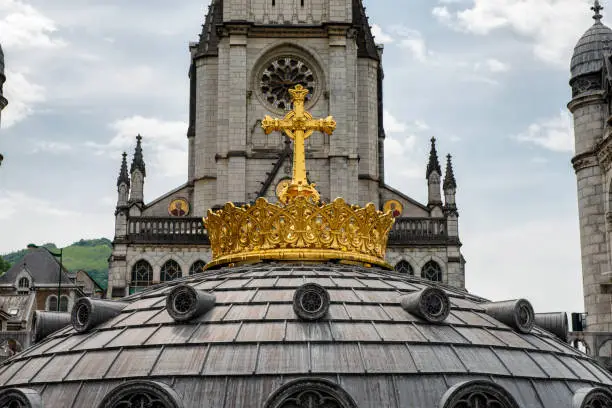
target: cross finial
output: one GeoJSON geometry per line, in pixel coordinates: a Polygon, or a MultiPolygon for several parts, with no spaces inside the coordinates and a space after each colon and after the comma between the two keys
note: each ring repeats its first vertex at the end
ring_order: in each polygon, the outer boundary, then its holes
{"type": "Polygon", "coordinates": [[[603,17],[600,12],[600,11],[604,9],[604,7],[600,4],[599,0],[594,0],[594,4],[591,8],[595,13],[593,17],[593,19],[597,21],[598,23],[602,18],[603,17]]]}
{"type": "Polygon", "coordinates": [[[329,135],[333,133],[336,127],[336,123],[330,115],[324,119],[313,119],[313,116],[308,112],[304,108],[305,99],[309,92],[309,90],[298,84],[295,88],[289,90],[293,103],[293,110],[287,113],[283,119],[276,119],[266,115],[262,121],[262,127],[266,135],[276,131],[282,132],[294,141],[293,168],[293,176],[291,182],[279,196],[279,200],[285,204],[300,196],[305,197],[314,202],[318,202],[320,197],[315,188],[315,184],[309,184],[306,176],[305,155],[305,140],[312,135],[313,131],[319,131],[329,135]]]}

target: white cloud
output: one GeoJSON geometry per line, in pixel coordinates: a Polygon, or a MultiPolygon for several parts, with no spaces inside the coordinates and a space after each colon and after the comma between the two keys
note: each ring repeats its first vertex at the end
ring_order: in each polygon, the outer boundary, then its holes
{"type": "Polygon", "coordinates": [[[36,105],[46,101],[45,88],[32,82],[26,77],[25,72],[17,72],[7,71],[6,75],[9,79],[5,84],[5,96],[8,100],[9,104],[2,113],[2,128],[8,128],[23,120],[34,113],[36,105]]]}
{"type": "Polygon", "coordinates": [[[510,65],[493,58],[492,58],[485,60],[484,65],[489,72],[494,73],[501,73],[506,72],[510,70],[510,65]]]}
{"type": "Polygon", "coordinates": [[[559,115],[551,118],[544,119],[539,122],[531,124],[525,131],[514,137],[520,142],[531,143],[549,150],[557,152],[574,152],[574,135],[571,117],[569,111],[561,110],[559,115]]]}
{"type": "Polygon", "coordinates": [[[434,7],[432,10],[432,15],[439,21],[443,23],[450,24],[452,20],[452,18],[451,14],[445,6],[441,6],[443,7],[434,7]]]}
{"type": "Polygon", "coordinates": [[[433,53],[427,49],[427,46],[423,37],[420,32],[412,30],[411,31],[407,31],[399,43],[400,46],[410,51],[412,55],[417,61],[424,62],[428,61],[433,55],[433,53]]]}
{"type": "Polygon", "coordinates": [[[388,111],[384,109],[383,116],[384,125],[386,132],[393,133],[401,133],[406,131],[407,127],[405,123],[401,122],[397,119],[388,111]]]}
{"type": "Polygon", "coordinates": [[[3,210],[0,214],[0,219],[5,220],[15,218],[15,215],[22,214],[24,217],[27,212],[35,216],[42,216],[65,217],[78,215],[78,212],[63,208],[38,197],[34,197],[20,191],[4,191],[0,190],[0,206],[3,210]]]}
{"type": "Polygon", "coordinates": [[[453,28],[479,35],[486,35],[497,29],[508,29],[521,36],[527,38],[531,45],[535,56],[541,60],[566,68],[574,45],[579,37],[589,26],[588,0],[501,0],[497,1],[483,0],[474,0],[473,4],[463,9],[451,12],[444,6],[434,8],[433,13],[439,21],[453,28]]]}
{"type": "Polygon", "coordinates": [[[465,244],[462,251],[468,261],[466,267],[466,283],[467,289],[490,299],[498,301],[523,297],[533,302],[533,306],[538,312],[581,311],[583,307],[580,272],[580,248],[578,224],[574,218],[562,217],[537,220],[524,219],[511,226],[498,225],[494,228],[490,228],[490,222],[485,218],[478,220],[474,218],[468,223],[462,223],[462,240],[465,244]],[[542,288],[549,288],[554,281],[554,292],[563,296],[542,295],[542,288]]]}
{"type": "Polygon", "coordinates": [[[32,154],[41,153],[45,153],[58,154],[68,152],[73,150],[73,146],[69,144],[61,142],[50,141],[40,140],[33,140],[32,142],[34,146],[30,152],[32,154]]]}
{"type": "Polygon", "coordinates": [[[0,15],[5,16],[0,19],[0,29],[2,45],[11,48],[51,48],[64,46],[66,44],[62,39],[53,37],[58,29],[55,22],[30,5],[18,0],[0,0],[0,15]]]}
{"type": "Polygon", "coordinates": [[[27,244],[33,242],[37,243],[54,242],[58,245],[65,246],[81,238],[98,238],[104,236],[113,237],[112,206],[108,206],[107,212],[101,214],[92,211],[91,206],[85,214],[68,206],[73,205],[70,199],[66,199],[66,203],[53,202],[23,191],[14,191],[0,190],[0,206],[3,210],[0,214],[2,231],[10,231],[10,234],[0,234],[0,248],[5,252],[26,248],[27,244]]]}
{"type": "Polygon", "coordinates": [[[384,44],[390,43],[394,42],[394,38],[390,35],[383,31],[381,27],[377,24],[373,24],[371,28],[373,36],[374,36],[377,43],[384,44]]]}
{"type": "Polygon", "coordinates": [[[87,141],[86,145],[95,149],[98,154],[108,154],[118,158],[122,151],[132,152],[135,144],[135,138],[138,134],[142,135],[143,150],[146,163],[148,157],[156,171],[167,176],[176,176],[185,174],[187,159],[187,140],[186,136],[187,124],[181,121],[166,121],[156,118],[148,118],[137,115],[116,121],[110,125],[115,134],[108,143],[103,145],[87,141]]]}

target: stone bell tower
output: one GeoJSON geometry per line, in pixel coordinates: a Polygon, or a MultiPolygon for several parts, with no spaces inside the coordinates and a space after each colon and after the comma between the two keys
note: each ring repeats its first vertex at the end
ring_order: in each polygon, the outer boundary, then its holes
{"type": "Polygon", "coordinates": [[[571,63],[571,77],[572,99],[567,106],[574,118],[575,144],[575,156],[572,160],[577,179],[584,298],[586,314],[586,324],[580,333],[574,333],[576,339],[584,342],[590,354],[601,359],[603,363],[612,367],[612,254],[611,246],[612,240],[612,96],[610,92],[612,88],[612,63],[609,45],[612,45],[612,30],[602,23],[601,6],[596,0],[593,7],[595,22],[585,33],[576,45],[571,63]]]}
{"type": "Polygon", "coordinates": [[[316,184],[323,200],[329,201],[342,196],[348,201],[363,204],[373,201],[379,206],[379,147],[382,124],[379,117],[379,82],[380,56],[372,36],[361,0],[213,0],[198,44],[191,45],[192,61],[191,75],[192,91],[189,143],[190,149],[190,180],[194,187],[194,212],[199,213],[228,201],[248,202],[262,196],[275,201],[277,188],[290,177],[291,160],[287,157],[283,135],[277,134],[265,135],[261,127],[261,119],[267,115],[280,117],[291,109],[289,89],[299,84],[310,90],[305,107],[316,117],[334,116],[340,125],[332,137],[318,133],[307,140],[306,154],[312,165],[308,175],[309,181],[316,184]]]}

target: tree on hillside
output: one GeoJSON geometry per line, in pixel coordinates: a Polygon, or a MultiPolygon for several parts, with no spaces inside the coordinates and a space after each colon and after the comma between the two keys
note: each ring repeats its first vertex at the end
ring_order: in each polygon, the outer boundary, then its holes
{"type": "Polygon", "coordinates": [[[0,259],[0,274],[3,274],[10,269],[11,265],[12,264],[2,258],[1,256],[0,259]]]}

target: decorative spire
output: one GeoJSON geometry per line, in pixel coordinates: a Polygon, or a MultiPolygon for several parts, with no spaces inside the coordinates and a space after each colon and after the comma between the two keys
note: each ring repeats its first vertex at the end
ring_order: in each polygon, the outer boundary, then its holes
{"type": "Polygon", "coordinates": [[[444,190],[451,189],[456,189],[457,187],[456,180],[454,174],[451,159],[452,157],[449,153],[447,156],[447,160],[446,171],[444,180],[443,185],[444,190]]]}
{"type": "Polygon", "coordinates": [[[143,157],[142,147],[141,144],[142,137],[139,133],[136,138],[137,142],[133,159],[130,170],[130,173],[132,173],[136,170],[140,170],[143,176],[146,176],[145,165],[143,157]]]}
{"type": "Polygon", "coordinates": [[[600,21],[602,18],[603,17],[600,12],[605,8],[600,4],[599,0],[595,0],[594,3],[593,7],[591,7],[591,10],[593,10],[595,14],[594,13],[593,19],[597,21],[595,22],[600,22],[600,21]]]}
{"type": "Polygon", "coordinates": [[[117,180],[117,184],[118,188],[122,183],[124,183],[129,187],[130,185],[130,181],[128,173],[127,162],[127,153],[123,151],[122,158],[122,162],[119,176],[117,180]]]}
{"type": "Polygon", "coordinates": [[[428,165],[427,166],[426,179],[428,179],[433,171],[437,171],[440,176],[442,174],[438,158],[435,144],[436,140],[434,136],[431,139],[431,147],[428,165]]]}

